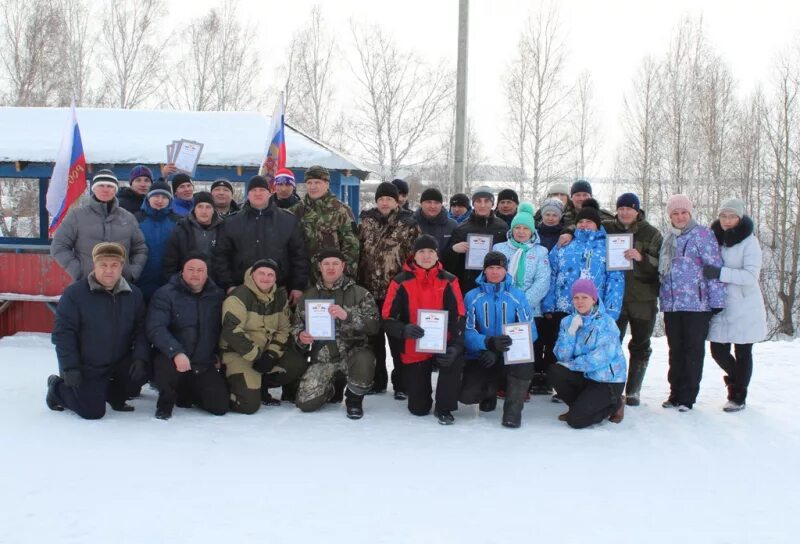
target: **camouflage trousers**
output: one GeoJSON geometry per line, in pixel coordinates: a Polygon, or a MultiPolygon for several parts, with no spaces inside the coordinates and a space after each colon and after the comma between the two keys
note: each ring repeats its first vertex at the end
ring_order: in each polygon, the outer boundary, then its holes
{"type": "Polygon", "coordinates": [[[253,369],[253,363],[245,360],[236,353],[223,353],[223,361],[226,365],[226,376],[230,393],[230,406],[232,411],[248,414],[255,413],[260,408],[262,397],[261,390],[263,385],[267,387],[285,386],[297,382],[306,370],[307,364],[304,356],[292,348],[288,348],[273,369],[268,374],[263,374],[253,369]]]}
{"type": "Polygon", "coordinates": [[[312,360],[310,365],[303,376],[297,391],[296,404],[303,412],[311,412],[319,409],[333,397],[335,391],[334,382],[337,374],[345,375],[347,382],[347,387],[353,394],[363,395],[369,390],[373,383],[375,368],[375,357],[371,350],[362,347],[354,349],[341,358],[331,361],[312,360]]]}

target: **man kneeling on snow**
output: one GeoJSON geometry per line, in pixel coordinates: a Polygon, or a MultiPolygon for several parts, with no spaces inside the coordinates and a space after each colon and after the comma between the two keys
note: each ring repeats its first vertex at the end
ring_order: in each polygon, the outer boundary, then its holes
{"type": "Polygon", "coordinates": [[[327,402],[341,402],[343,388],[346,383],[346,398],[347,418],[358,419],[363,416],[362,402],[364,394],[372,387],[375,370],[375,357],[369,346],[368,337],[378,333],[380,320],[375,300],[367,290],[355,284],[354,280],[344,274],[346,266],[346,256],[338,249],[323,249],[316,255],[321,279],[314,286],[306,290],[296,309],[293,331],[298,345],[304,349],[310,349],[311,365],[302,377],[297,394],[296,404],[304,412],[316,411],[327,402]],[[305,300],[315,299],[334,300],[327,311],[335,321],[334,330],[335,340],[317,340],[308,332],[306,323],[305,300]]]}
{"type": "Polygon", "coordinates": [[[119,243],[102,242],[92,249],[93,270],[85,279],[77,281],[66,288],[58,304],[52,341],[55,346],[61,376],[52,375],[48,378],[47,405],[51,410],[62,411],[66,407],[86,419],[98,419],[104,417],[106,401],[117,411],[133,411],[133,407],[125,403],[128,398],[136,395],[146,381],[149,346],[144,330],[145,306],[141,291],[121,277],[127,253],[119,243]]]}

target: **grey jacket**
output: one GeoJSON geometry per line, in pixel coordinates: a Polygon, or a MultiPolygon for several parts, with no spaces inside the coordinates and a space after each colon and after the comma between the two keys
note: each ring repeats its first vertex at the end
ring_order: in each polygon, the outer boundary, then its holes
{"type": "Polygon", "coordinates": [[[79,207],[71,209],[55,233],[50,248],[51,255],[74,280],[86,278],[93,270],[92,251],[95,245],[101,242],[117,242],[125,247],[128,257],[123,273],[126,278],[133,281],[138,279],[147,260],[148,250],[137,220],[131,213],[119,207],[116,197],[109,205],[91,197],[87,203],[79,207]]]}

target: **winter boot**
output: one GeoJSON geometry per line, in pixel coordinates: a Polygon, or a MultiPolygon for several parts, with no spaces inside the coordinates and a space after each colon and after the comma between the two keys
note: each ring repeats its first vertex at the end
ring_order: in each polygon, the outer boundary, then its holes
{"type": "Polygon", "coordinates": [[[453,425],[455,422],[454,416],[452,415],[451,411],[445,410],[440,410],[437,408],[434,413],[438,420],[439,424],[444,425],[453,425]]]}
{"type": "Polygon", "coordinates": [[[294,403],[296,399],[297,392],[299,385],[299,379],[293,382],[282,386],[282,390],[281,401],[285,401],[287,402],[294,403]]]}
{"type": "Polygon", "coordinates": [[[57,384],[61,382],[62,378],[56,375],[49,375],[47,382],[47,386],[46,403],[49,409],[55,411],[64,411],[64,407],[58,402],[55,391],[57,384]]]}
{"type": "Polygon", "coordinates": [[[158,407],[155,414],[156,419],[165,420],[169,420],[172,416],[172,408],[168,407],[158,407]]]}
{"type": "Polygon", "coordinates": [[[629,406],[640,406],[640,391],[649,361],[645,360],[631,359],[629,366],[628,377],[625,390],[625,403],[629,406]]]}
{"type": "Polygon", "coordinates": [[[730,413],[739,411],[744,410],[746,406],[744,402],[740,404],[732,400],[728,400],[723,407],[723,411],[730,413]]]}
{"type": "Polygon", "coordinates": [[[120,402],[110,403],[112,410],[120,412],[131,412],[135,410],[135,407],[123,401],[124,402],[120,402]]]}
{"type": "Polygon", "coordinates": [[[479,410],[483,412],[490,412],[495,410],[497,405],[497,397],[492,397],[483,399],[479,404],[479,410]]]}
{"type": "Polygon", "coordinates": [[[624,409],[626,404],[621,397],[615,411],[610,415],[609,420],[610,421],[617,424],[622,422],[624,418],[624,409]]]}
{"type": "Polygon", "coordinates": [[[552,387],[549,386],[546,372],[536,372],[531,382],[529,393],[532,395],[551,395],[553,391],[552,387]]]}
{"type": "Polygon", "coordinates": [[[509,428],[517,428],[521,426],[521,415],[524,403],[524,398],[528,388],[528,381],[526,380],[514,377],[507,377],[506,394],[503,409],[502,425],[509,428]]]}
{"type": "Polygon", "coordinates": [[[346,414],[348,418],[354,420],[363,418],[363,395],[357,395],[347,389],[344,394],[345,396],[346,414]]]}

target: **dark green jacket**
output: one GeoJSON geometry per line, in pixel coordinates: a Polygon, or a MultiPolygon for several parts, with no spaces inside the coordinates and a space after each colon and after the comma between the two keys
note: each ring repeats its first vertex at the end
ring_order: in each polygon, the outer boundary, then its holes
{"type": "Polygon", "coordinates": [[[657,300],[660,286],[658,269],[659,255],[663,237],[660,231],[646,221],[643,211],[640,211],[638,220],[629,229],[625,229],[617,219],[603,221],[602,224],[608,234],[633,233],[634,237],[634,246],[642,255],[643,259],[639,262],[634,261],[634,268],[625,272],[625,288],[623,302],[623,307],[629,303],[644,302],[652,302],[657,300]]]}

